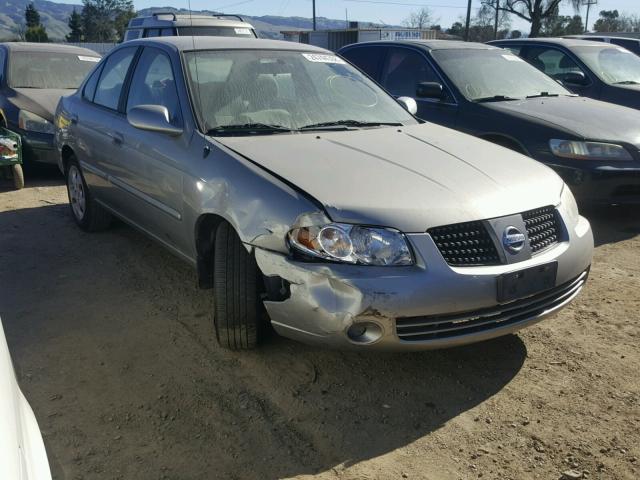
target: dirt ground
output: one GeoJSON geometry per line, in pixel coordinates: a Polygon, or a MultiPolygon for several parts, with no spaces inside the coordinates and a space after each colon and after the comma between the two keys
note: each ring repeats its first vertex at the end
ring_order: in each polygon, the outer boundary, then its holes
{"type": "Polygon", "coordinates": [[[612,208],[591,213],[597,244],[590,282],[579,298],[560,314],[518,334],[464,348],[415,354],[379,354],[336,352],[313,348],[277,337],[255,352],[236,354],[220,350],[213,337],[211,291],[198,291],[192,269],[129,227],[119,223],[106,233],[85,234],[75,226],[68,211],[65,188],[56,176],[33,181],[18,193],[0,184],[0,312],[21,386],[33,407],[44,435],[55,479],[168,479],[177,480],[309,478],[334,479],[557,479],[571,469],[576,478],[640,479],[640,209],[612,208]]]}

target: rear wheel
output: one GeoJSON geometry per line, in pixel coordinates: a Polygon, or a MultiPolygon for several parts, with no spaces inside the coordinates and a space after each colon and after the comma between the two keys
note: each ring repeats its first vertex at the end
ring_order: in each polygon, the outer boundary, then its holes
{"type": "Polygon", "coordinates": [[[112,219],[111,215],[100,205],[95,201],[88,188],[78,164],[74,159],[69,164],[66,173],[66,180],[70,207],[72,215],[77,224],[84,230],[90,232],[103,230],[109,227],[112,219]]]}
{"type": "Polygon", "coordinates": [[[14,187],[18,190],[24,188],[25,183],[24,176],[23,167],[19,164],[14,164],[12,167],[12,171],[14,187]]]}
{"type": "Polygon", "coordinates": [[[219,343],[222,347],[232,350],[245,350],[255,348],[259,342],[263,333],[264,317],[264,307],[260,298],[262,282],[262,278],[253,255],[249,254],[237,234],[228,223],[224,222],[218,226],[215,238],[214,253],[214,281],[215,323],[216,335],[219,343]]]}

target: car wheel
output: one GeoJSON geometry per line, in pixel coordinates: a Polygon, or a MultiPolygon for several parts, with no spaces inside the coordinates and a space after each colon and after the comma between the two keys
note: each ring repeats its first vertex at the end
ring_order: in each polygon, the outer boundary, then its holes
{"type": "Polygon", "coordinates": [[[262,335],[264,322],[264,308],[260,296],[261,292],[262,278],[253,255],[249,254],[237,234],[228,223],[222,222],[218,227],[215,238],[214,253],[214,299],[215,316],[214,321],[218,343],[223,347],[232,350],[248,350],[256,347],[262,335]]]}
{"type": "Polygon", "coordinates": [[[19,164],[14,164],[12,167],[12,171],[14,187],[17,190],[24,188],[25,183],[24,178],[24,174],[22,166],[19,164]]]}
{"type": "Polygon", "coordinates": [[[91,232],[103,230],[109,227],[112,219],[112,215],[95,201],[88,188],[78,164],[74,159],[69,164],[66,173],[66,180],[70,207],[72,215],[77,224],[84,230],[91,232]]]}

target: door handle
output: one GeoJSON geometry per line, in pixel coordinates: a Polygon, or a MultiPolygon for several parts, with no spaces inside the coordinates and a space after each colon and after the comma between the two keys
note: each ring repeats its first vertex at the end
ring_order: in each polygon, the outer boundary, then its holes
{"type": "Polygon", "coordinates": [[[112,135],[112,139],[113,143],[119,146],[123,144],[124,142],[124,138],[122,134],[118,132],[114,132],[112,135]]]}

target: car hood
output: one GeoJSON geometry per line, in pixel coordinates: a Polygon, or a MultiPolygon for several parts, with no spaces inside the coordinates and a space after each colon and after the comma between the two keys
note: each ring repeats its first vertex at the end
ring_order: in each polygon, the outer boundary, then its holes
{"type": "Polygon", "coordinates": [[[483,104],[484,107],[497,112],[507,113],[511,115],[543,123],[585,139],[594,140],[602,140],[625,143],[640,147],[640,111],[614,104],[583,97],[563,97],[544,97],[514,101],[499,102],[483,104]]]}
{"type": "Polygon", "coordinates": [[[406,232],[422,232],[434,226],[502,216],[558,203],[563,181],[549,168],[517,153],[462,133],[432,124],[350,131],[243,137],[219,137],[215,139],[237,153],[296,186],[323,204],[327,213],[333,221],[394,227],[406,232]]]}
{"type": "Polygon", "coordinates": [[[53,122],[55,112],[59,99],[63,96],[72,94],[76,90],[68,89],[43,89],[21,88],[14,88],[15,96],[11,97],[11,102],[18,108],[34,113],[51,122],[53,122]]]}

